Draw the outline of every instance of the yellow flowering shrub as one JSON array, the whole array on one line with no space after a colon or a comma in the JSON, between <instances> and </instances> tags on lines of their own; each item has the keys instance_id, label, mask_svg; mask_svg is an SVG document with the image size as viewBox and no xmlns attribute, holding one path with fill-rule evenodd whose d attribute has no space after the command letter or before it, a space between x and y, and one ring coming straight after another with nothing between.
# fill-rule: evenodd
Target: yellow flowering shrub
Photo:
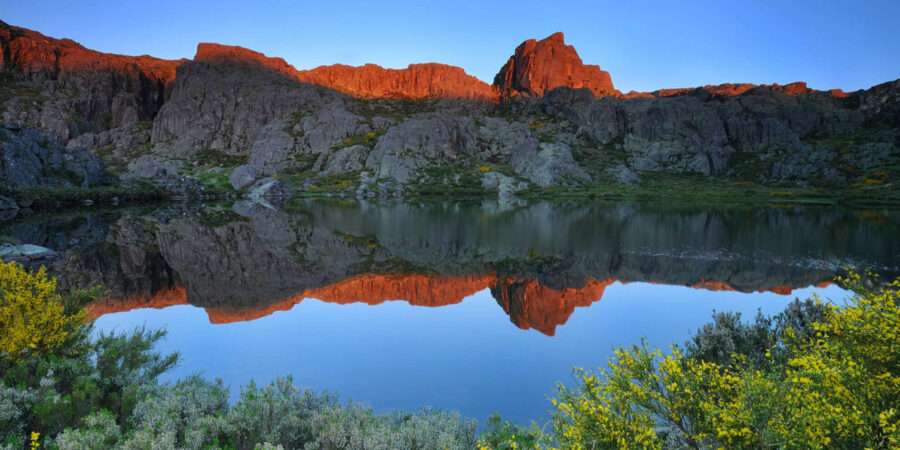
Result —
<instances>
[{"instance_id":1,"label":"yellow flowering shrub","mask_svg":"<svg viewBox=\"0 0 900 450\"><path fill-rule=\"evenodd\" d=\"M743 355L732 355L733 363L725 366L684 355L676 345L668 355L645 344L615 351L606 367L593 371L576 369L576 387L559 386L554 404L554 434L562 448L661 448L665 447L714 448L900 448L900 307L898 303L899 279L876 290L863 289L858 275L852 274L841 281L856 293L842 308L827 304L823 321L812 324L815 334L801 340L788 328L785 339L774 346L784 346L790 356L782 361L765 352L770 364L753 364Z\"/></svg>"},{"instance_id":2,"label":"yellow flowering shrub","mask_svg":"<svg viewBox=\"0 0 900 450\"><path fill-rule=\"evenodd\" d=\"M48 277L43 268L36 272L29 272L15 262L5 263L0 262L0 340L0 358L5 357L16 362L28 353L47 354L64 344L69 336L85 324L85 312L68 313L60 296L56 291L56 280Z\"/></svg>"}]
</instances>

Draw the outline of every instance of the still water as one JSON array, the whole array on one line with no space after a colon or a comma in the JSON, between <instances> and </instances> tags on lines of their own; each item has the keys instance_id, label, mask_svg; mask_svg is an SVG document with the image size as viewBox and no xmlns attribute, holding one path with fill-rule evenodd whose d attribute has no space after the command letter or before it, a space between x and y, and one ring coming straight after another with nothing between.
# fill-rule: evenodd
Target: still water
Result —
<instances>
[{"instance_id":1,"label":"still water","mask_svg":"<svg viewBox=\"0 0 900 450\"><path fill-rule=\"evenodd\" d=\"M900 272L900 212L851 210L832 207L677 207L641 204L574 204L422 203L295 200L282 209L244 201L231 205L168 205L163 208L30 218L0 227L0 234L65 252L52 266L63 287L103 284L110 297L92 306L98 329L127 331L139 325L169 330L160 351L182 353L182 363L163 378L171 380L195 373L224 380L234 395L249 381L268 382L276 376L292 375L297 385L336 392L381 411L430 407L455 410L482 421L494 411L519 422L545 421L556 382L570 382L572 366L593 367L603 364L613 347L648 340L651 345L666 348L670 342L682 343L717 310L741 311L748 319L758 312L777 314L790 300L817 295L840 302L846 292L830 282L846 266L869 267L890 277Z\"/></svg>"}]
</instances>

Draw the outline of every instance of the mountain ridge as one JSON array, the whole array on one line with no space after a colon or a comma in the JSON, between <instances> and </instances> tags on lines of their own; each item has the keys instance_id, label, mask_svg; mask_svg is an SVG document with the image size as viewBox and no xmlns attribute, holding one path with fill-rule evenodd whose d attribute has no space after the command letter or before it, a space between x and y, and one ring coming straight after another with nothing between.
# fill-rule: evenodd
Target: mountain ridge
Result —
<instances>
[{"instance_id":1,"label":"mountain ridge","mask_svg":"<svg viewBox=\"0 0 900 450\"><path fill-rule=\"evenodd\" d=\"M410 63L406 69L392 69L371 63L355 66L340 64L324 65L308 69L297 69L283 59L240 46L201 42L192 61L241 60L259 64L297 79L366 98L460 98L496 101L503 97L540 96L556 87L589 88L597 98L608 95L620 98L678 96L697 89L708 91L714 96L734 96L756 87L766 87L790 94L814 92L825 92L840 96L849 95L838 89L822 91L807 89L804 82L796 82L785 85L772 84L732 83L681 88L666 88L648 92L631 91L625 94L615 89L609 74L596 65L584 64L573 46L565 44L563 32L556 32L541 40L531 39L522 42L494 77L493 84L489 84L469 74L461 67L434 62ZM53 70L64 72L75 69L106 64L124 71L129 62L151 80L171 84L176 66L191 59L166 60L148 55L133 56L101 52L87 48L72 39L47 37L39 32L0 21L0 68L19 67L34 72ZM15 46L15 42L21 39L31 41L29 45ZM37 52L38 59L33 57L44 43L51 51ZM802 84L802 89L790 88Z\"/></svg>"},{"instance_id":2,"label":"mountain ridge","mask_svg":"<svg viewBox=\"0 0 900 450\"><path fill-rule=\"evenodd\" d=\"M171 192L192 196L210 189L228 194L381 196L493 194L507 198L552 194L561 189L581 195L606 196L615 185L638 185L655 174L714 176L735 193L734 183L742 183L751 197L779 186L821 190L808 195L831 198L852 188L854 196L895 196L900 169L900 79L852 93L813 90L801 82L779 85L731 84L622 94L601 67L584 63L562 33L521 43L489 86L460 68L436 63L410 64L406 69L388 69L372 64L357 67L336 65L299 70L282 59L237 46L199 43L194 59L173 61L103 54L71 41L48 38L39 33L3 24L0 28L0 127L11 142L0 147L0 179L12 186L8 175L24 167L30 173L52 173L43 186L94 185L79 174L98 174L85 152L101 157L110 170L109 182L146 180ZM80 163L61 169L54 155L68 155ZM51 151L48 137L72 151Z\"/></svg>"}]
</instances>

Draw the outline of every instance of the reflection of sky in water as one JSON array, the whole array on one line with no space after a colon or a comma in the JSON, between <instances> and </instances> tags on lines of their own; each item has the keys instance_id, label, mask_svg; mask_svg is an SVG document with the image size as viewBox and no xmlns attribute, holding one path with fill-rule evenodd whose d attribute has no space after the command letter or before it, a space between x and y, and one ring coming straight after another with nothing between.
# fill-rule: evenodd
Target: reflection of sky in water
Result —
<instances>
[{"instance_id":1,"label":"reflection of sky in water","mask_svg":"<svg viewBox=\"0 0 900 450\"><path fill-rule=\"evenodd\" d=\"M399 301L370 306L362 304L336 305L308 299L292 308L251 322L211 325L203 309L180 305L159 310L143 309L105 315L96 321L98 330L128 330L139 325L168 328L168 338L160 347L161 352L181 351L183 363L163 377L168 380L199 372L208 378L221 377L232 389L232 399L250 379L266 383L276 376L292 374L297 385L338 392L344 397L372 405L379 411L398 409L413 410L423 405L457 410L482 422L495 410L508 419L523 422L547 417L548 399L557 381L569 382L572 365L591 367L603 364L613 346L630 345L645 336L651 345L666 348L670 342L683 343L695 329L708 321L713 310L741 312L750 320L760 307L765 314L778 313L794 297L805 298L814 292L838 302L845 294L839 287L796 289L793 294L721 292L646 283L614 284L607 288L602 300L587 308L577 308L566 324L559 326L555 337L548 337L535 330L522 331L513 325L485 288L459 304L435 308L415 307Z\"/></svg>"}]
</instances>

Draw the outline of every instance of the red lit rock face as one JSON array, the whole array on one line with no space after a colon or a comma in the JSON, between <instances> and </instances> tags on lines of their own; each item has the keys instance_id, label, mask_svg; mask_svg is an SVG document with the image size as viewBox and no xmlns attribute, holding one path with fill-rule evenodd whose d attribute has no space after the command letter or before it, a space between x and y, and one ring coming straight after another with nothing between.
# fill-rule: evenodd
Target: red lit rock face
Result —
<instances>
[{"instance_id":1,"label":"red lit rock face","mask_svg":"<svg viewBox=\"0 0 900 450\"><path fill-rule=\"evenodd\" d=\"M42 83L52 82L52 89L37 107L42 111L30 120L20 114L25 126L37 128L63 142L88 130L87 126L75 127L73 123L107 123L116 127L142 120L152 119L169 95L175 75L175 69L182 61L165 60L146 56L129 56L103 53L88 49L70 39L54 39L33 31L0 22L0 70L14 69L22 74L25 80Z\"/></svg>"},{"instance_id":2,"label":"red lit rock face","mask_svg":"<svg viewBox=\"0 0 900 450\"><path fill-rule=\"evenodd\" d=\"M768 85L758 85L746 83L733 84L729 83L718 85L709 85L700 87L690 88L660 89L651 93L631 91L621 97L624 98L650 98L669 97L693 94L700 92L705 93L714 98L726 98L740 95L752 89L759 88L764 88L787 95L796 95L823 92L835 97L844 98L850 95L839 89L835 89L827 91L819 91L808 88L805 82L795 82L785 85L774 84Z\"/></svg>"},{"instance_id":3,"label":"red lit rock face","mask_svg":"<svg viewBox=\"0 0 900 450\"><path fill-rule=\"evenodd\" d=\"M514 54L501 69L494 79L494 85L503 97L530 96L541 96L546 92L560 86L567 86L573 88L589 88L597 97L621 94L614 88L609 74L595 65L584 65L573 47L565 44L563 34L558 32L540 41L528 40L518 46Z\"/></svg>"},{"instance_id":4,"label":"red lit rock face","mask_svg":"<svg viewBox=\"0 0 900 450\"><path fill-rule=\"evenodd\" d=\"M406 69L388 69L372 64L356 67L341 65L322 66L311 70L298 72L299 80L328 87L354 96L366 98L456 98L494 101L498 98L496 91L489 85L468 74L461 68L437 63L410 64Z\"/></svg>"},{"instance_id":5,"label":"red lit rock face","mask_svg":"<svg viewBox=\"0 0 900 450\"><path fill-rule=\"evenodd\" d=\"M262 53L237 46L231 46L212 43L200 43L193 61L212 62L223 62L243 64L262 67L285 75L292 78L296 78L297 70L283 59L276 57L268 57Z\"/></svg>"},{"instance_id":6,"label":"red lit rock face","mask_svg":"<svg viewBox=\"0 0 900 450\"><path fill-rule=\"evenodd\" d=\"M285 75L301 82L315 84L358 97L367 98L408 98L412 99L435 98L455 98L494 101L497 97L495 90L489 85L466 73L459 67L433 63L421 64L411 64L407 69L388 69L372 64L356 67L341 65L323 66L310 70L299 71L280 58L268 57L264 54L240 47L206 43L198 44L195 61L240 63L262 67Z\"/></svg>"},{"instance_id":7,"label":"red lit rock face","mask_svg":"<svg viewBox=\"0 0 900 450\"><path fill-rule=\"evenodd\" d=\"M131 76L143 76L152 82L169 82L174 78L176 66L185 60L164 60L145 55L141 56L129 56L103 53L88 49L69 39L55 39L27 29L8 25L0 21L0 70L15 67L23 71L26 75L39 73L51 78L61 74L78 71L113 71Z\"/></svg>"}]
</instances>

